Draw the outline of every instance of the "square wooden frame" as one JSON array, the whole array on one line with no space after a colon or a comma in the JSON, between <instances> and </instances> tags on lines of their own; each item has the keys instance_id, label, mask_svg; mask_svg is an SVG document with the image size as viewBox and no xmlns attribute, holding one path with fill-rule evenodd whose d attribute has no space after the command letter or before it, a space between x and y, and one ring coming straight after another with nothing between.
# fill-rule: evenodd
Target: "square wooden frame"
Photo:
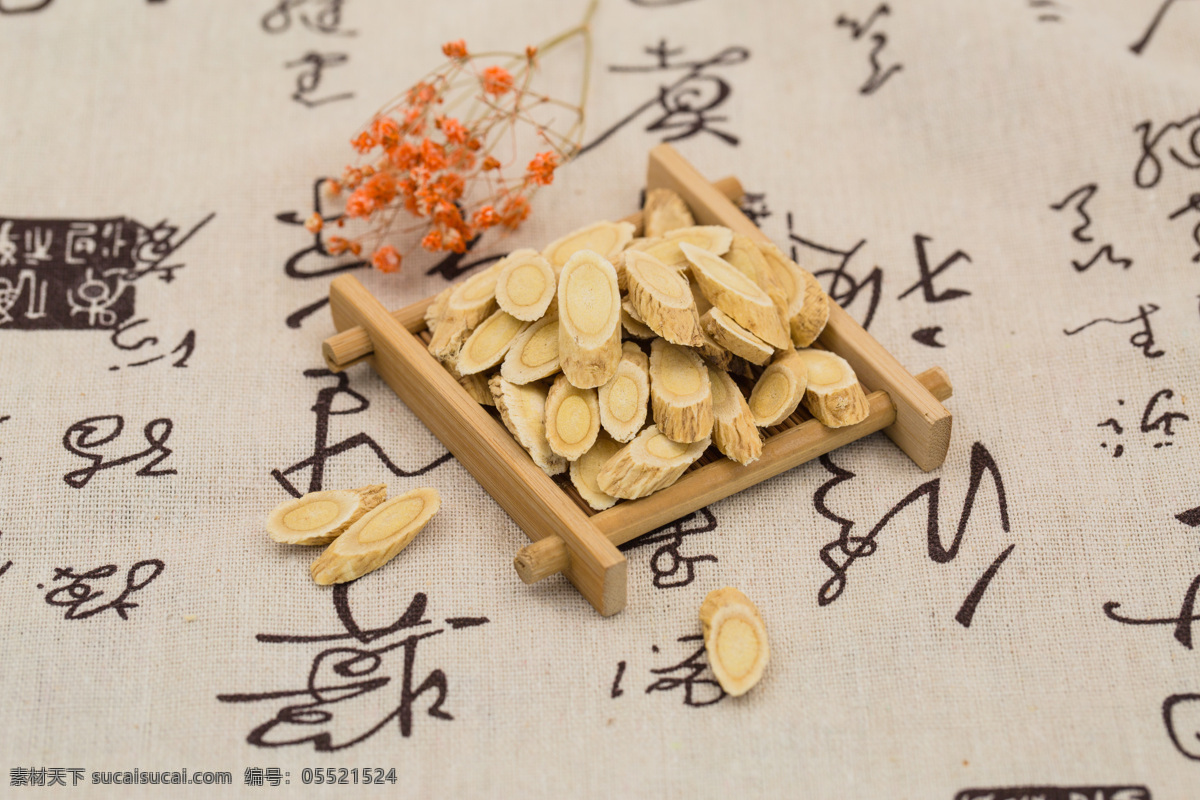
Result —
<instances>
[{"instance_id":1,"label":"square wooden frame","mask_svg":"<svg viewBox=\"0 0 1200 800\"><path fill-rule=\"evenodd\" d=\"M817 343L848 360L868 394L870 413L865 421L842 429L826 428L801 410L776 428L768 429L761 458L746 467L710 453L671 486L641 500L623 501L599 514L586 506L570 485L561 486L539 469L496 417L470 397L453 376L427 352L424 313L433 297L390 313L353 275L336 277L330 285L331 312L338 334L323 342L324 359L335 372L365 359L533 541L513 559L518 573L527 584L561 571L603 616L618 613L626 604L626 561L617 546L705 506L881 429L921 468L928 471L942 465L948 448L953 418L940 402L952 393L944 371L935 367L916 378L832 300L829 321ZM651 150L646 189L671 188L685 199L699 224L722 225L762 243L770 240L730 200L742 194L735 179L710 184L668 144ZM628 219L640 225L640 213Z\"/></svg>"}]
</instances>

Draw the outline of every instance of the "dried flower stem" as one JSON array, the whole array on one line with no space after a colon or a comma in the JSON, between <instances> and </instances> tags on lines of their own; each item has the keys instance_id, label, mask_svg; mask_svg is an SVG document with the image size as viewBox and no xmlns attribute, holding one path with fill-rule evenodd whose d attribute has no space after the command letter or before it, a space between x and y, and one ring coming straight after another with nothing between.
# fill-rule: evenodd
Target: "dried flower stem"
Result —
<instances>
[{"instance_id":1,"label":"dried flower stem","mask_svg":"<svg viewBox=\"0 0 1200 800\"><path fill-rule=\"evenodd\" d=\"M585 123L585 108L590 88L592 45L590 24L599 0L591 0L581 23L517 54L500 51L469 53L463 40L445 43L442 50L449 60L383 106L351 141L363 159L346 168L341 180L327 183L331 195L345 194L344 217L366 221L369 230L360 238L330 237L326 246L331 254L363 252L365 240L371 240L373 266L388 273L400 269L401 251L384 239L421 234L420 245L430 251L464 252L472 240L497 224L513 229L530 213L530 199L539 187L551 184L555 170L579 151ZM583 40L584 58L578 103L571 103L532 89L541 57L577 36ZM570 112L574 122L563 132L538 118L538 113L557 108ZM517 128L528 128L542 148L531 157L523 156ZM321 230L326 221L316 213L305 224L313 232ZM414 218L413 225L401 225L402 212ZM519 174L511 174L511 166L524 164ZM450 115L462 108L462 119Z\"/></svg>"}]
</instances>

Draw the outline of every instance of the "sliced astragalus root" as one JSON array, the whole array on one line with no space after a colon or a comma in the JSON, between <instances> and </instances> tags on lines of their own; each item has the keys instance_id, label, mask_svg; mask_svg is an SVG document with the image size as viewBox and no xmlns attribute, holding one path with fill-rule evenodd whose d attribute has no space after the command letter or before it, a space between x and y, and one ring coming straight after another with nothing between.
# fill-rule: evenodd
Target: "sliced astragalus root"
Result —
<instances>
[{"instance_id":1,"label":"sliced astragalus root","mask_svg":"<svg viewBox=\"0 0 1200 800\"><path fill-rule=\"evenodd\" d=\"M718 344L730 352L754 364L760 365L768 362L776 350L772 347L734 321L719 308L713 307L707 311L701 319L702 328Z\"/></svg>"},{"instance_id":2,"label":"sliced astragalus root","mask_svg":"<svg viewBox=\"0 0 1200 800\"><path fill-rule=\"evenodd\" d=\"M764 290L771 299L786 324L789 297L786 290L776 276L775 271L769 264L759 245L748 237L740 234L735 234L729 250L722 258Z\"/></svg>"},{"instance_id":3,"label":"sliced astragalus root","mask_svg":"<svg viewBox=\"0 0 1200 800\"><path fill-rule=\"evenodd\" d=\"M610 261L617 276L618 289L621 295L625 295L628 290L628 286L626 270L626 251L622 251L613 256Z\"/></svg>"},{"instance_id":4,"label":"sliced astragalus root","mask_svg":"<svg viewBox=\"0 0 1200 800\"><path fill-rule=\"evenodd\" d=\"M694 348L704 359L708 365L723 370L728 370L733 357L732 353L721 345L710 335L701 328L701 343Z\"/></svg>"},{"instance_id":5,"label":"sliced astragalus root","mask_svg":"<svg viewBox=\"0 0 1200 800\"><path fill-rule=\"evenodd\" d=\"M571 256L561 270L558 287L559 339L559 357L562 370L572 384L580 388L596 388L612 378L621 357L620 326L621 300L613 267L606 258L590 250L582 250Z\"/></svg>"},{"instance_id":6,"label":"sliced astragalus root","mask_svg":"<svg viewBox=\"0 0 1200 800\"><path fill-rule=\"evenodd\" d=\"M452 285L447 287L437 294L427 308L424 314L424 318L427 329L432 337L436 332L437 324L445 314L450 296L457 287Z\"/></svg>"},{"instance_id":7,"label":"sliced astragalus root","mask_svg":"<svg viewBox=\"0 0 1200 800\"><path fill-rule=\"evenodd\" d=\"M755 283L715 254L685 242L680 246L692 266L692 273L704 294L713 305L721 309L740 325L776 349L791 348L791 340L783 325L777 309L769 296Z\"/></svg>"},{"instance_id":8,"label":"sliced astragalus root","mask_svg":"<svg viewBox=\"0 0 1200 800\"><path fill-rule=\"evenodd\" d=\"M800 270L804 286L804 298L798 309L796 302L789 306L790 317L789 322L791 336L794 344L798 347L806 347L812 344L822 333L828 321L830 310L828 297L815 277L805 270Z\"/></svg>"},{"instance_id":9,"label":"sliced astragalus root","mask_svg":"<svg viewBox=\"0 0 1200 800\"><path fill-rule=\"evenodd\" d=\"M806 347L816 340L826 325L829 314L829 300L816 278L787 257L773 244L761 244L760 249L788 298L787 310L783 315L788 323L791 339L796 347Z\"/></svg>"},{"instance_id":10,"label":"sliced astragalus root","mask_svg":"<svg viewBox=\"0 0 1200 800\"><path fill-rule=\"evenodd\" d=\"M324 545L334 540L363 515L383 502L386 497L386 485L367 486L350 490L333 490L314 492L285 502L276 507L269 516L266 527L270 538L279 543L305 545Z\"/></svg>"},{"instance_id":11,"label":"sliced astragalus root","mask_svg":"<svg viewBox=\"0 0 1200 800\"><path fill-rule=\"evenodd\" d=\"M556 292L556 280L554 271L549 262L536 251L531 249L521 249L510 254L496 267L499 267L496 288L496 299L499 307L517 319L530 322L540 319L546 312Z\"/></svg>"},{"instance_id":12,"label":"sliced astragalus root","mask_svg":"<svg viewBox=\"0 0 1200 800\"><path fill-rule=\"evenodd\" d=\"M649 359L638 346L629 341L622 344L622 358L613 377L599 389L600 418L603 429L617 442L627 442L633 439L645 424L648 412L650 392Z\"/></svg>"},{"instance_id":13,"label":"sliced astragalus root","mask_svg":"<svg viewBox=\"0 0 1200 800\"><path fill-rule=\"evenodd\" d=\"M599 403L595 389L580 389L571 385L564 375L559 375L553 383L547 395L544 424L547 439L552 451L570 461L576 460L589 450L594 443L600 431Z\"/></svg>"},{"instance_id":14,"label":"sliced astragalus root","mask_svg":"<svg viewBox=\"0 0 1200 800\"><path fill-rule=\"evenodd\" d=\"M730 356L729 364L724 368L730 375L740 377L750 381L756 381L758 374L753 366L742 357Z\"/></svg>"},{"instance_id":15,"label":"sliced astragalus root","mask_svg":"<svg viewBox=\"0 0 1200 800\"><path fill-rule=\"evenodd\" d=\"M627 299L622 301L621 322L623 329L632 337L638 339L653 339L658 335L642 321L632 303Z\"/></svg>"},{"instance_id":16,"label":"sliced astragalus root","mask_svg":"<svg viewBox=\"0 0 1200 800\"><path fill-rule=\"evenodd\" d=\"M491 394L488 384L488 377L483 374L471 374L473 375L459 376L458 381L463 387L471 398L481 405L488 406L494 406L494 400Z\"/></svg>"},{"instance_id":17,"label":"sliced astragalus root","mask_svg":"<svg viewBox=\"0 0 1200 800\"><path fill-rule=\"evenodd\" d=\"M665 188L650 190L646 196L643 212L643 229L646 237L657 237L673 230L695 226L695 221L685 201L675 191Z\"/></svg>"},{"instance_id":18,"label":"sliced astragalus root","mask_svg":"<svg viewBox=\"0 0 1200 800\"><path fill-rule=\"evenodd\" d=\"M673 230L663 236L656 242L638 246L637 250L648 253L667 265L679 269L686 269L689 263L681 248L685 243L714 253L719 256L727 252L732 241L733 234L731 230L722 226L693 226Z\"/></svg>"},{"instance_id":19,"label":"sliced astragalus root","mask_svg":"<svg viewBox=\"0 0 1200 800\"><path fill-rule=\"evenodd\" d=\"M543 249L542 254L558 273L575 253L585 250L592 251L609 260L625 248L632 239L635 226L627 222L617 222L601 221L574 231L560 238Z\"/></svg>"},{"instance_id":20,"label":"sliced astragalus root","mask_svg":"<svg viewBox=\"0 0 1200 800\"><path fill-rule=\"evenodd\" d=\"M456 368L457 358L443 362L446 369L458 382L473 400L482 405L495 405L488 385L488 378L483 374L461 375Z\"/></svg>"},{"instance_id":21,"label":"sliced astragalus root","mask_svg":"<svg viewBox=\"0 0 1200 800\"><path fill-rule=\"evenodd\" d=\"M780 424L795 411L804 395L807 371L806 364L795 351L789 348L778 355L761 375L753 388L749 400L749 406L758 427L768 427Z\"/></svg>"},{"instance_id":22,"label":"sliced astragalus root","mask_svg":"<svg viewBox=\"0 0 1200 800\"><path fill-rule=\"evenodd\" d=\"M759 242L758 246L777 282L782 287L789 302L796 296L797 289L801 284L800 274L801 269L774 244L769 242Z\"/></svg>"},{"instance_id":23,"label":"sliced astragalus root","mask_svg":"<svg viewBox=\"0 0 1200 800\"><path fill-rule=\"evenodd\" d=\"M814 417L827 427L842 427L863 421L869 414L869 403L851 366L841 357L825 350L805 349L798 352L797 357L806 364L808 380L804 398L804 405Z\"/></svg>"},{"instance_id":24,"label":"sliced astragalus root","mask_svg":"<svg viewBox=\"0 0 1200 800\"><path fill-rule=\"evenodd\" d=\"M712 304L704 294L699 285L695 280L689 280L689 288L692 293L694 301L696 305L698 313L702 316L713 307Z\"/></svg>"},{"instance_id":25,"label":"sliced astragalus root","mask_svg":"<svg viewBox=\"0 0 1200 800\"><path fill-rule=\"evenodd\" d=\"M462 318L444 317L437 322L436 329L432 335L428 350L435 358L444 363L454 364L457 360L457 355L472 329Z\"/></svg>"},{"instance_id":26,"label":"sliced astragalus root","mask_svg":"<svg viewBox=\"0 0 1200 800\"><path fill-rule=\"evenodd\" d=\"M558 314L550 314L535 322L514 338L504 359L500 372L504 379L512 383L521 385L550 376L559 371L558 330Z\"/></svg>"},{"instance_id":27,"label":"sliced astragalus root","mask_svg":"<svg viewBox=\"0 0 1200 800\"><path fill-rule=\"evenodd\" d=\"M700 344L700 320L688 281L680 272L663 264L651 255L630 250L625 259L629 298L640 320L657 334L671 343L692 346Z\"/></svg>"},{"instance_id":28,"label":"sliced astragalus root","mask_svg":"<svg viewBox=\"0 0 1200 800\"><path fill-rule=\"evenodd\" d=\"M699 611L709 665L722 688L731 696L743 695L759 682L769 659L769 651L764 622L756 606L740 591L730 586L709 592Z\"/></svg>"},{"instance_id":29,"label":"sliced astragalus root","mask_svg":"<svg viewBox=\"0 0 1200 800\"><path fill-rule=\"evenodd\" d=\"M726 227L717 225L703 225L677 229L664 236L665 239L682 243L687 242L721 256L727 252L732 243L733 231Z\"/></svg>"},{"instance_id":30,"label":"sliced astragalus root","mask_svg":"<svg viewBox=\"0 0 1200 800\"><path fill-rule=\"evenodd\" d=\"M398 496L378 506L363 516L331 544L311 566L312 577L318 584L325 585L354 580L384 565L406 547L440 508L440 496L435 488L418 488Z\"/></svg>"},{"instance_id":31,"label":"sliced astragalus root","mask_svg":"<svg viewBox=\"0 0 1200 800\"><path fill-rule=\"evenodd\" d=\"M567 468L567 461L552 451L546 436L544 420L547 391L539 384L516 385L505 380L499 375L494 375L489 383L496 407L504 424L520 445L527 450L535 464L550 476L562 474Z\"/></svg>"},{"instance_id":32,"label":"sliced astragalus root","mask_svg":"<svg viewBox=\"0 0 1200 800\"><path fill-rule=\"evenodd\" d=\"M658 429L669 438L678 442L688 443L709 439L713 423L711 390L707 368L699 356L691 349L670 343L662 339L652 341L649 370L651 403L654 421Z\"/></svg>"},{"instance_id":33,"label":"sliced astragalus root","mask_svg":"<svg viewBox=\"0 0 1200 800\"><path fill-rule=\"evenodd\" d=\"M443 360L450 358L458 351L472 329L486 319L496 309L495 288L498 272L490 268L457 285L447 299L445 308L432 334L429 350L434 357Z\"/></svg>"},{"instance_id":34,"label":"sliced astragalus root","mask_svg":"<svg viewBox=\"0 0 1200 800\"><path fill-rule=\"evenodd\" d=\"M679 443L662 434L654 425L650 425L604 464L596 478L599 489L607 495L624 499L637 499L671 485L700 457L710 444L709 438L688 444Z\"/></svg>"},{"instance_id":35,"label":"sliced astragalus root","mask_svg":"<svg viewBox=\"0 0 1200 800\"><path fill-rule=\"evenodd\" d=\"M739 387L725 371L710 368L709 373L713 402L713 412L714 422L712 436L713 442L721 453L732 460L745 465L757 460L762 455L762 440L749 407Z\"/></svg>"},{"instance_id":36,"label":"sliced astragalus root","mask_svg":"<svg viewBox=\"0 0 1200 800\"><path fill-rule=\"evenodd\" d=\"M621 449L622 445L602 432L593 445L583 456L570 464L570 478L580 495L591 508L598 511L606 510L616 504L617 499L601 491L597 483L597 475L605 464Z\"/></svg>"},{"instance_id":37,"label":"sliced astragalus root","mask_svg":"<svg viewBox=\"0 0 1200 800\"><path fill-rule=\"evenodd\" d=\"M459 351L455 366L460 375L467 376L482 372L495 366L503 360L514 341L530 324L515 318L503 310L498 310L474 329Z\"/></svg>"},{"instance_id":38,"label":"sliced astragalus root","mask_svg":"<svg viewBox=\"0 0 1200 800\"><path fill-rule=\"evenodd\" d=\"M650 245L655 244L661 241L661 237L652 237L644 236L631 239L625 246L626 251L630 250L645 251Z\"/></svg>"}]
</instances>

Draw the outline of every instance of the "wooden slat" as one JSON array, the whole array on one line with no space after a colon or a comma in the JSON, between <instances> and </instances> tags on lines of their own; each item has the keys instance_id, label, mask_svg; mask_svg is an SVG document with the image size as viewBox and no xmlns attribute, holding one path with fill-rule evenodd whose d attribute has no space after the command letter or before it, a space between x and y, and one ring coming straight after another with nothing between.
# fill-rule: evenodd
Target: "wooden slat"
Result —
<instances>
[{"instance_id":1,"label":"wooden slat","mask_svg":"<svg viewBox=\"0 0 1200 800\"><path fill-rule=\"evenodd\" d=\"M590 518L615 546L622 544L703 507L849 443L893 424L896 418L896 411L885 392L877 391L869 394L870 412L866 420L853 426L830 428L811 418L765 440L761 459L744 466L723 457L707 465L689 471L674 484L646 498L623 502ZM514 560L514 566L524 583L533 583L560 571L568 559L568 552L561 542L551 536L522 549ZM917 377L923 388L939 399L945 399L952 395L952 387L944 371L936 366Z\"/></svg>"},{"instance_id":2,"label":"wooden slat","mask_svg":"<svg viewBox=\"0 0 1200 800\"><path fill-rule=\"evenodd\" d=\"M953 416L881 345L837 304L831 301L829 321L820 339L826 347L846 359L864 384L887 392L896 408L896 419L884 432L923 470L929 471L942 465L948 450ZM768 242L766 235L669 145L663 144L651 149L646 190L669 187L682 196L699 223L724 225L757 241Z\"/></svg>"},{"instance_id":3,"label":"wooden slat","mask_svg":"<svg viewBox=\"0 0 1200 800\"><path fill-rule=\"evenodd\" d=\"M330 287L331 308L336 326L342 330L357 325L367 333L373 346L372 365L393 390L503 508L532 540L553 536L570 552L565 574L590 603L605 617L619 612L626 604L626 560L622 554L529 457L507 430L466 394L456 380L431 356L421 342L395 319L354 276L344 275L333 280Z\"/></svg>"}]
</instances>

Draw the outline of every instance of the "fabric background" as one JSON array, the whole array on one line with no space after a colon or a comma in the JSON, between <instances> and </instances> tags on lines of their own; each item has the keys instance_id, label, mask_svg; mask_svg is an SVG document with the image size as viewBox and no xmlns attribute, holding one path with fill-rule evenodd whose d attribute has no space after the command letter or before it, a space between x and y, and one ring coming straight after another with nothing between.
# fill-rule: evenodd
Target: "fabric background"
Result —
<instances>
[{"instance_id":1,"label":"fabric background","mask_svg":"<svg viewBox=\"0 0 1200 800\"><path fill-rule=\"evenodd\" d=\"M1200 193L1200 2L922 2L847 0L754 3L603 0L597 14L586 142L611 134L561 171L517 235L484 240L466 260L547 242L582 224L635 211L649 147L667 138L707 176L737 175L753 194L763 229L802 263L913 373L940 364L954 381L954 434L945 466L925 475L883 436L868 438L714 505L667 538L629 549L629 608L601 619L561 577L525 587L510 566L526 537L453 458L419 475L396 475L365 445L327 459L322 486L437 486L443 510L397 561L351 585L345 597L358 627L388 626L423 592L429 624L373 641L264 642L256 635L346 635L333 592L310 581L311 552L270 543L262 520L287 494L273 475L312 456L322 388L320 341L334 331L325 307L288 324L288 318L326 295L329 275L290 277L284 266L314 238L276 215L312 213L313 182L353 159L346 140L378 106L441 61L440 43L463 37L474 50L517 49L575 24L582 1L395 3L366 0L338 4L297 1L266 25L275 0L218 3L4 0L0 4L0 207L16 263L0 263L0 413L0 604L4 793L17 769L152 770L230 770L234 782L212 796L675 797L951 798L970 787L1146 786L1155 798L1200 798L1200 658L1192 647L1188 589L1200 571L1198 317ZM79 279L85 266L27 260L26 228L117 217L178 240L211 214L162 264L181 268L140 278L123 334L85 313L36 316L36 280ZM710 672L689 669L703 596L720 585L737 585L760 606L773 651L764 681L746 697L715 702ZM367 367L352 369L344 392L326 396L328 444L364 433L405 473L430 466L446 450ZM381 655L387 686L328 706L331 720L285 723L251 741L306 685L347 686L322 650L369 647L440 629L415 644L410 689L441 670L448 720L429 715L434 689L413 699L409 736L399 726L406 647ZM146 424L168 418L167 458L147 468L154 454L96 472L78 489L63 479L90 462L63 446L84 419L109 432L120 414L124 431L91 451L110 461L147 450ZM414 260L399 276L355 272L391 308L431 295L447 282ZM396 768L396 786L304 788L303 768ZM747 54L703 67L690 99L663 94L687 68L626 72L612 66L654 67L663 41L671 63L705 61L732 47ZM307 107L291 98L307 52L346 56L323 73ZM965 627L956 617L980 577L1011 546ZM835 601L817 602L832 572L822 550L837 564L856 551ZM162 787L79 786L72 794L152 796ZM289 785L247 787L245 769L280 767ZM345 262L308 253L292 272L311 273ZM116 606L127 580L146 577L159 561L163 571ZM921 486L925 492L877 530L885 515ZM325 753L303 738L323 732L338 749ZM583 50L560 52L568 80ZM288 476L304 492L312 473L300 468ZM922 247L932 279L919 287ZM112 574L72 579L108 564Z\"/></svg>"}]
</instances>

